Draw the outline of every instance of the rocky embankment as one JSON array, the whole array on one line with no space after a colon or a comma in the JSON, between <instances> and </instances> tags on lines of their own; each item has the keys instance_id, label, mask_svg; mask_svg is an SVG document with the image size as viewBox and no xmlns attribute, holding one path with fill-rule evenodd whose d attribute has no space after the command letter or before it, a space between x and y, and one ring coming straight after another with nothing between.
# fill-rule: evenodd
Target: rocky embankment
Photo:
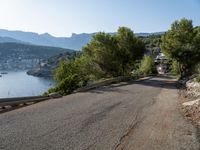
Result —
<instances>
[{"instance_id":1,"label":"rocky embankment","mask_svg":"<svg viewBox=\"0 0 200 150\"><path fill-rule=\"evenodd\" d=\"M53 72L52 74L53 68L47 66L43 67L38 67L38 66L34 68L33 69L28 71L27 74L30 75L40 77L53 77Z\"/></svg>"},{"instance_id":2,"label":"rocky embankment","mask_svg":"<svg viewBox=\"0 0 200 150\"><path fill-rule=\"evenodd\" d=\"M182 104L182 109L186 117L190 120L191 120L200 127L200 83L198 82L197 81L195 77L194 79L192 79L186 82L185 97L187 101Z\"/></svg>"}]
</instances>

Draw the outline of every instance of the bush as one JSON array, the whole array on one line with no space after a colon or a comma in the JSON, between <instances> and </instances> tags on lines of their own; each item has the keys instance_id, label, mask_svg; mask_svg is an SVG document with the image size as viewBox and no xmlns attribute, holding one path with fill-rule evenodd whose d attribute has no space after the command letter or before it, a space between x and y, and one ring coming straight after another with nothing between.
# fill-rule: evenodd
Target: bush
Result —
<instances>
[{"instance_id":1,"label":"bush","mask_svg":"<svg viewBox=\"0 0 200 150\"><path fill-rule=\"evenodd\" d=\"M180 74L180 67L179 63L175 60L173 60L172 63L172 68L171 72L176 75Z\"/></svg>"},{"instance_id":2,"label":"bush","mask_svg":"<svg viewBox=\"0 0 200 150\"><path fill-rule=\"evenodd\" d=\"M150 56L144 56L142 60L141 61L141 65L140 63L139 69L140 73L144 75L148 75L152 74L157 73L156 67L154 61L154 59Z\"/></svg>"},{"instance_id":3,"label":"bush","mask_svg":"<svg viewBox=\"0 0 200 150\"><path fill-rule=\"evenodd\" d=\"M70 94L75 90L81 86L80 83L80 77L79 79L78 75L71 75L69 76L59 83L56 87L49 89L47 93L44 94L49 94L54 92L58 93L62 95L66 95Z\"/></svg>"},{"instance_id":4,"label":"bush","mask_svg":"<svg viewBox=\"0 0 200 150\"><path fill-rule=\"evenodd\" d=\"M200 63L198 63L195 67L195 73L200 74Z\"/></svg>"},{"instance_id":5,"label":"bush","mask_svg":"<svg viewBox=\"0 0 200 150\"><path fill-rule=\"evenodd\" d=\"M200 83L200 76L198 76L196 80L196 81Z\"/></svg>"}]
</instances>

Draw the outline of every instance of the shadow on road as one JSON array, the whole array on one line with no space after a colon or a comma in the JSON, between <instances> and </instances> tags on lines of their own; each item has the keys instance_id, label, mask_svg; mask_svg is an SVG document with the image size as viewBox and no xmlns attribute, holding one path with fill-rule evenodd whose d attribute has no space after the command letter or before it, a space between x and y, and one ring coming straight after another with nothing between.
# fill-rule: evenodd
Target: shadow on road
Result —
<instances>
[{"instance_id":1,"label":"shadow on road","mask_svg":"<svg viewBox=\"0 0 200 150\"><path fill-rule=\"evenodd\" d=\"M172 77L168 76L155 76L157 77L153 77L149 79L137 81L121 82L123 83L113 84L108 86L102 87L88 91L91 93L96 93L103 94L105 92L116 92L121 93L128 92L128 90L125 90L119 87L122 87L130 85L140 85L153 87L158 88L175 89L177 89L176 83L177 84L176 80Z\"/></svg>"}]
</instances>

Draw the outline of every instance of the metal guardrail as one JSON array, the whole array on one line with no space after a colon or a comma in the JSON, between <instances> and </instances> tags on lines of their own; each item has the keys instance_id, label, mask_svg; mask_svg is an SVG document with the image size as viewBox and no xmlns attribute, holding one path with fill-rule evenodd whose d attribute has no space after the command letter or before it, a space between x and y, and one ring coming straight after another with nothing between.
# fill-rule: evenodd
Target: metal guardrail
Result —
<instances>
[{"instance_id":1,"label":"metal guardrail","mask_svg":"<svg viewBox=\"0 0 200 150\"><path fill-rule=\"evenodd\" d=\"M51 94L48 96L39 96L23 97L6 98L0 98L0 107L2 108L6 106L16 107L22 104L35 103L46 100L53 98L60 98L61 96L57 94L53 94L52 96ZM92 84L78 89L74 92L82 92L97 88L99 87L108 85L113 83L117 83L130 80L131 79L133 79L133 77L115 77L117 78L109 79L95 83ZM139 78L142 76L135 76L135 78Z\"/></svg>"},{"instance_id":2,"label":"metal guardrail","mask_svg":"<svg viewBox=\"0 0 200 150\"><path fill-rule=\"evenodd\" d=\"M75 92L83 92L93 89L103 86L104 86L114 83L118 83L123 81L127 81L133 78L131 77L115 77L117 78L109 79L95 83L94 83L90 85L88 85L84 87L82 87L76 90Z\"/></svg>"},{"instance_id":3,"label":"metal guardrail","mask_svg":"<svg viewBox=\"0 0 200 150\"><path fill-rule=\"evenodd\" d=\"M8 98L0 98L0 107L11 106L13 107L18 106L21 104L34 103L50 99L52 97L46 96L33 96L31 97L24 97Z\"/></svg>"}]
</instances>

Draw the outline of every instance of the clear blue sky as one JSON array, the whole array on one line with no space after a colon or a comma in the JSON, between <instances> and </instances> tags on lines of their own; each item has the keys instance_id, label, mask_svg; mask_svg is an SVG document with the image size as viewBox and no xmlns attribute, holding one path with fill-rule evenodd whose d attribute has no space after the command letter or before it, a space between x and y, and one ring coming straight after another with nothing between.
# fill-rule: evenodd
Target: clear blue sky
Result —
<instances>
[{"instance_id":1,"label":"clear blue sky","mask_svg":"<svg viewBox=\"0 0 200 150\"><path fill-rule=\"evenodd\" d=\"M56 36L69 36L73 33L82 33L84 32L88 33L100 31L111 32L116 31L119 26L125 26L129 27L136 32L151 32L164 31L168 29L173 21L184 17L187 18L192 19L195 26L200 24L200 0L0 0L0 29L18 30L31 31L41 33L47 32Z\"/></svg>"}]
</instances>

